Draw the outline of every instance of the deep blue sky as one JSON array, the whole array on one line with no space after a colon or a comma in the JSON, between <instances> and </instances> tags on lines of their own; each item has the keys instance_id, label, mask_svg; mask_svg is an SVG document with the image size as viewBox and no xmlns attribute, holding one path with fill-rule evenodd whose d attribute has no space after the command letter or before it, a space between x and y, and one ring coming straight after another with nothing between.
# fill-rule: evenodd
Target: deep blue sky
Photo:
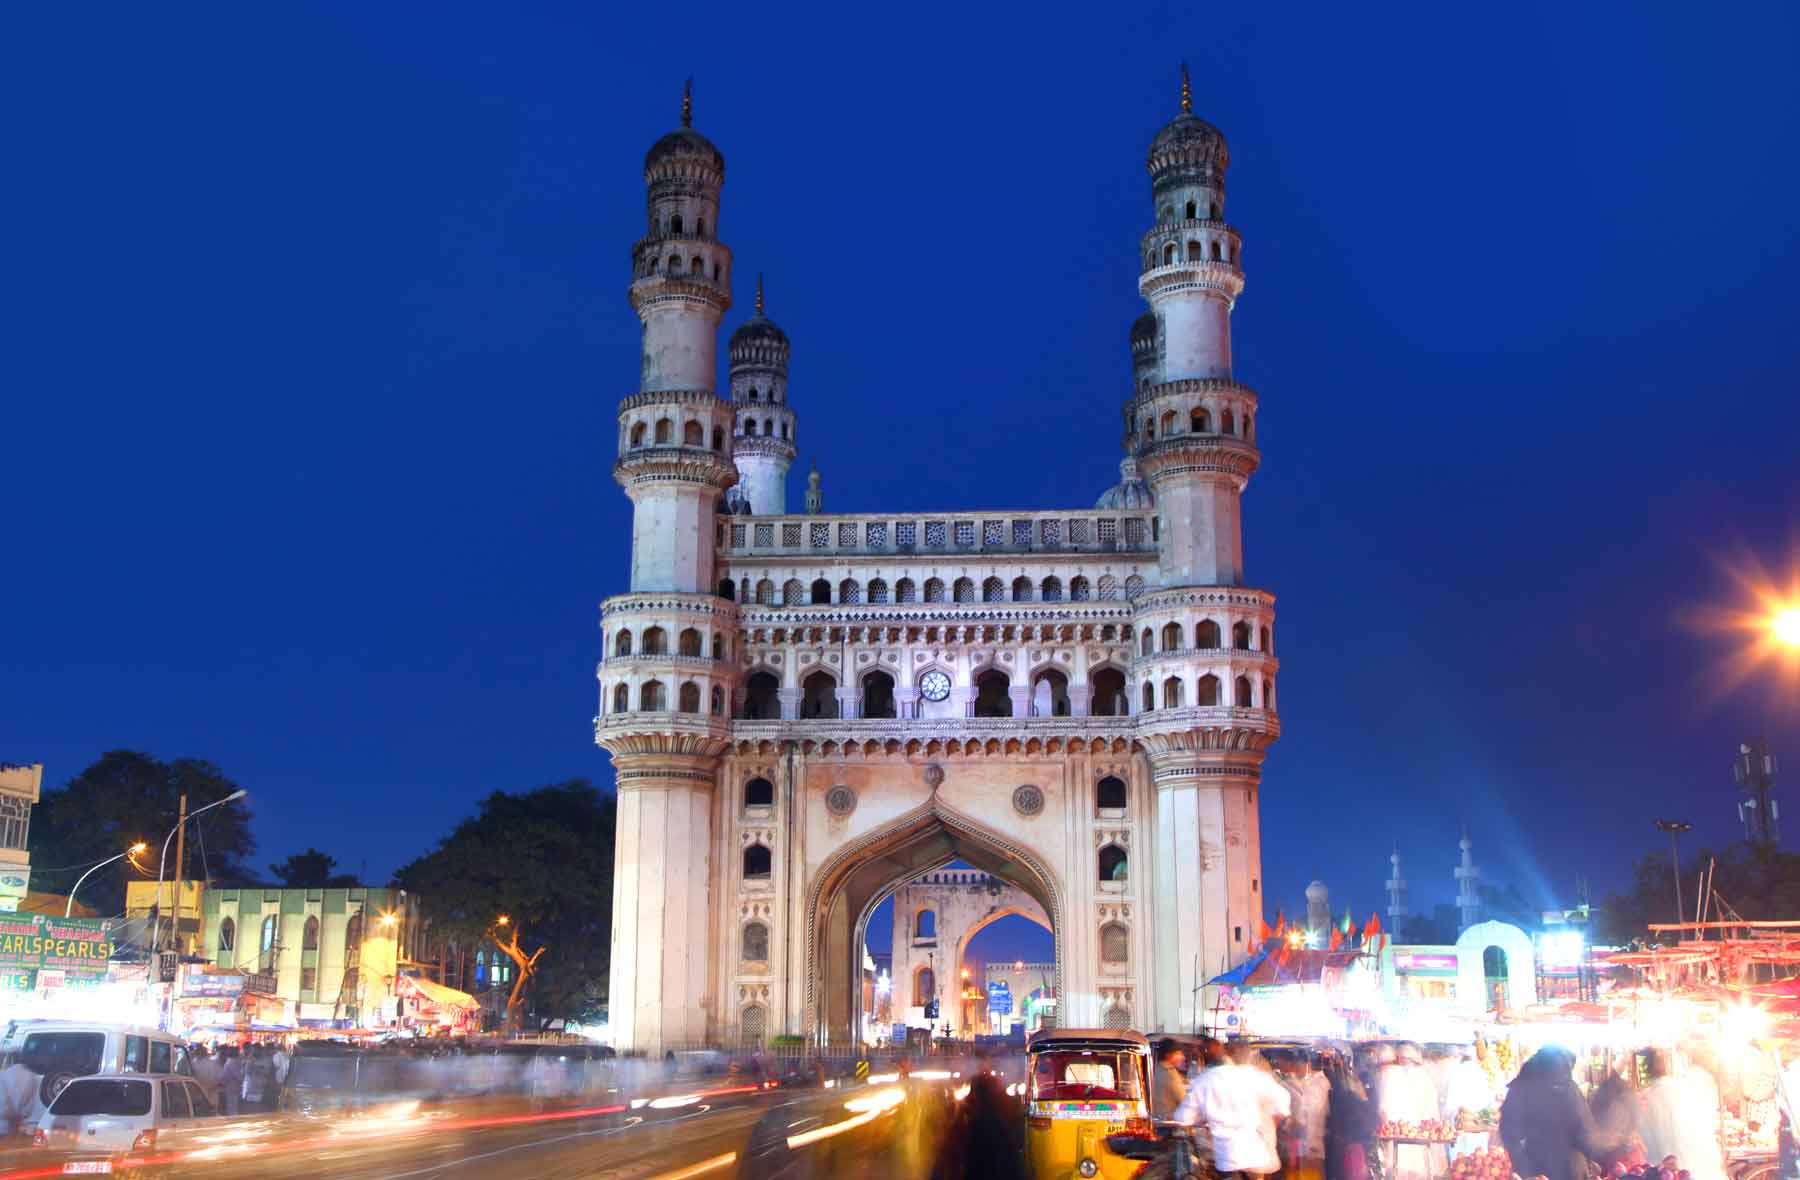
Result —
<instances>
[{"instance_id":1,"label":"deep blue sky","mask_svg":"<svg viewBox=\"0 0 1800 1180\"><path fill-rule=\"evenodd\" d=\"M0 758L42 761L57 783L112 746L211 758L251 790L265 863L311 843L376 877L430 845L486 791L610 771L591 741L597 601L626 584L629 505L610 478L616 403L637 379L638 328L625 300L630 243L643 232L642 154L676 120L681 79L696 76L696 122L729 159L722 232L737 258L741 320L756 271L794 345L792 400L833 510L1083 507L1114 479L1139 237L1151 218L1143 150L1176 108L1177 61L1193 63L1196 108L1231 140L1229 218L1244 231L1249 287L1236 316L1237 375L1260 392L1264 461L1245 502L1250 579L1279 594L1283 723L1261 796L1271 902L1321 874L1361 912L1377 906L1389 843L1401 843L1420 903L1449 894L1457 823L1469 820L1490 878L1547 899L1586 872L1602 892L1653 839L1652 816L1679 812L1716 840L1733 831L1728 760L1740 735L1764 728L1800 774L1800 705L1771 675L1719 690L1715 668L1731 642L1684 625L1689 609L1737 600L1725 556L1788 570L1800 511L1795 196L1800 189L1800 20L1786 4L1431 5L1241 8L1173 4L784 9L775 5L12 6L0 20L0 95L10 113L2 208L6 577L0 592Z\"/></svg>"}]
</instances>

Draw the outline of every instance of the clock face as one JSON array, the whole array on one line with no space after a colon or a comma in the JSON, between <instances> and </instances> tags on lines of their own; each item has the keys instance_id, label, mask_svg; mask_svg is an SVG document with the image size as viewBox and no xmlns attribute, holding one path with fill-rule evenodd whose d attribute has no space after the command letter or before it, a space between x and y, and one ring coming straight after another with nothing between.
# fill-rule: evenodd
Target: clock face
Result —
<instances>
[{"instance_id":1,"label":"clock face","mask_svg":"<svg viewBox=\"0 0 1800 1180\"><path fill-rule=\"evenodd\" d=\"M926 700L936 702L946 699L950 693L951 682L948 676L942 671L933 670L925 674L920 681L920 690Z\"/></svg>"}]
</instances>

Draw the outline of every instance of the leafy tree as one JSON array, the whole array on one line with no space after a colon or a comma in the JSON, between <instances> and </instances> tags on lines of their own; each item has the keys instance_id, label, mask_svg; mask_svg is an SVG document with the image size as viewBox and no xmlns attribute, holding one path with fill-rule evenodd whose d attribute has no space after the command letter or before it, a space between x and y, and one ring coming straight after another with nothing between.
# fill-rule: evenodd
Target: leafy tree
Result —
<instances>
[{"instance_id":1,"label":"leafy tree","mask_svg":"<svg viewBox=\"0 0 1800 1180\"><path fill-rule=\"evenodd\" d=\"M462 821L428 854L399 869L395 884L418 896L438 931L470 948L481 944L508 949L500 938L523 940L512 945L528 956L542 950L519 1001L546 1015L589 1019L604 1010L609 957L616 802L584 779L575 779L520 793L496 792L482 800L475 815ZM495 926L501 914L510 918L506 927Z\"/></svg>"},{"instance_id":2,"label":"leafy tree","mask_svg":"<svg viewBox=\"0 0 1800 1180\"><path fill-rule=\"evenodd\" d=\"M270 871L286 888L349 888L360 884L355 876L333 873L338 863L336 859L315 848L310 847L303 852L291 855L284 861L269 866Z\"/></svg>"},{"instance_id":3,"label":"leafy tree","mask_svg":"<svg viewBox=\"0 0 1800 1180\"><path fill-rule=\"evenodd\" d=\"M1711 868L1713 891L1719 901L1708 904L1708 920L1719 920L1730 915L1720 908L1720 903L1745 920L1782 920L1800 915L1800 856L1777 848L1740 842L1719 851L1703 849L1685 859L1681 867L1682 911L1688 921L1694 920L1702 874ZM1646 929L1650 923L1670 923L1676 919L1675 877L1667 851L1653 851L1637 859L1626 891L1609 896L1601 919L1604 938L1621 943L1637 939L1657 939Z\"/></svg>"},{"instance_id":4,"label":"leafy tree","mask_svg":"<svg viewBox=\"0 0 1800 1180\"><path fill-rule=\"evenodd\" d=\"M164 840L177 824L179 798L186 793L191 812L240 789L214 765L201 759L179 758L166 763L140 751L110 750L62 786L45 791L33 814L30 836L34 862L46 868L34 871L34 885L51 890L71 888L79 875L79 869L56 870L105 860L141 841L150 847L136 859L154 876ZM185 846L184 879L239 880L250 875L242 865L257 847L250 829L251 813L243 799L210 810L189 822ZM105 915L124 912L126 879L133 876L123 860L91 876L82 887L81 900ZM169 880L176 875L176 841L170 841L163 870Z\"/></svg>"}]
</instances>

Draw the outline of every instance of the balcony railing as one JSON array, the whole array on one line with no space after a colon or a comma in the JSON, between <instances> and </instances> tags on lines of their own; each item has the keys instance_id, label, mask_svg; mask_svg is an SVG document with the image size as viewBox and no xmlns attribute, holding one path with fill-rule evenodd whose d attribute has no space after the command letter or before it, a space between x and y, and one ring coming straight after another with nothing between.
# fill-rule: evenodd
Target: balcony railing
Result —
<instances>
[{"instance_id":1,"label":"balcony railing","mask_svg":"<svg viewBox=\"0 0 1800 1180\"><path fill-rule=\"evenodd\" d=\"M721 523L720 556L735 558L830 555L839 557L1113 553L1154 554L1155 530L1152 511L1092 511L1023 513L996 512L842 516L830 515L733 518Z\"/></svg>"}]
</instances>

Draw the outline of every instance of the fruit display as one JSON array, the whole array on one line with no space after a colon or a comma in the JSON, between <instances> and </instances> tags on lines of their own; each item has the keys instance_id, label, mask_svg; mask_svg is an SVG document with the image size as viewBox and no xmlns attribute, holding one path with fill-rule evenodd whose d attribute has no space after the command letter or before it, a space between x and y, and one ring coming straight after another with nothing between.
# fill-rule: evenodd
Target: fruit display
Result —
<instances>
[{"instance_id":1,"label":"fruit display","mask_svg":"<svg viewBox=\"0 0 1800 1180\"><path fill-rule=\"evenodd\" d=\"M1387 1139L1405 1139L1447 1143L1454 1141L1457 1136L1457 1129L1450 1123L1441 1119L1432 1119L1419 1122L1384 1121L1378 1126L1377 1137Z\"/></svg>"},{"instance_id":2,"label":"fruit display","mask_svg":"<svg viewBox=\"0 0 1800 1180\"><path fill-rule=\"evenodd\" d=\"M1450 1180L1510 1180L1512 1173L1510 1157L1504 1148L1492 1147L1486 1149L1461 1155L1451 1161L1449 1173Z\"/></svg>"},{"instance_id":3,"label":"fruit display","mask_svg":"<svg viewBox=\"0 0 1800 1180\"><path fill-rule=\"evenodd\" d=\"M1497 1094L1503 1092L1516 1075L1519 1064L1517 1050L1513 1043L1507 1040L1490 1041L1477 1036L1474 1047L1477 1061L1485 1073L1490 1091Z\"/></svg>"},{"instance_id":4,"label":"fruit display","mask_svg":"<svg viewBox=\"0 0 1800 1180\"><path fill-rule=\"evenodd\" d=\"M1623 1165L1614 1165L1613 1169L1605 1174L1615 1180L1692 1180L1692 1175L1688 1170L1662 1166L1652 1163L1647 1163L1629 1170ZM1674 1161L1672 1157L1665 1163Z\"/></svg>"}]
</instances>

